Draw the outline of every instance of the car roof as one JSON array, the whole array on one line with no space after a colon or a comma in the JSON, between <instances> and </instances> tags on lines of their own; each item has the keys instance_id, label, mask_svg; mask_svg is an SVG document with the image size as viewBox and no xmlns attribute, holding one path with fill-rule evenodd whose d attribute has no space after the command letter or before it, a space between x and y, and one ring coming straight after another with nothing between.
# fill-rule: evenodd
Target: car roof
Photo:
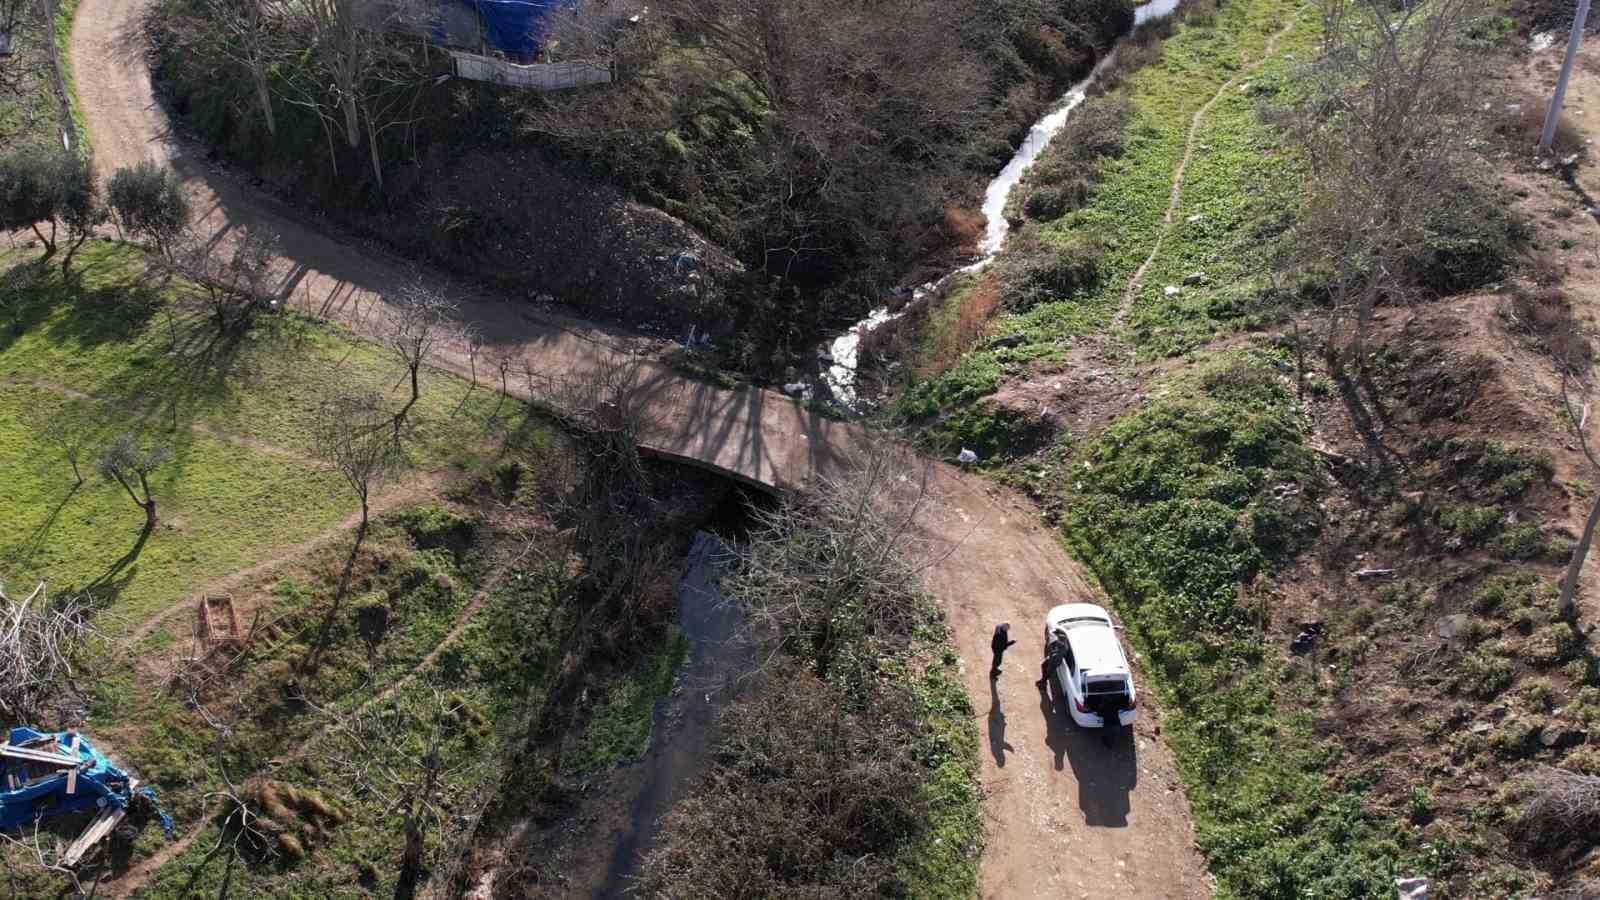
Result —
<instances>
[{"instance_id":1,"label":"car roof","mask_svg":"<svg viewBox=\"0 0 1600 900\"><path fill-rule=\"evenodd\" d=\"M1098 675L1127 674L1129 669L1109 614L1098 605L1087 603L1061 604L1051 610L1047 617L1047 626L1053 628L1060 623L1071 623L1066 626L1067 637L1079 669L1092 677Z\"/></svg>"}]
</instances>

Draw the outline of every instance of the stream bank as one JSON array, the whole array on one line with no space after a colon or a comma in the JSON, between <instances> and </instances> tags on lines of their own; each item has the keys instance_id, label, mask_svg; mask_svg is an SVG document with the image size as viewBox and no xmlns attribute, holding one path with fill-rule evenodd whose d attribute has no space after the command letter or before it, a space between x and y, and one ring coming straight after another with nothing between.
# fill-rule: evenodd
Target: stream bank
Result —
<instances>
[{"instance_id":1,"label":"stream bank","mask_svg":"<svg viewBox=\"0 0 1600 900\"><path fill-rule=\"evenodd\" d=\"M992 263L1004 246L1013 225L1003 212L1011 192L1061 129L1129 39L1144 25L1165 19L1177 10L1182 0L1153 0L1135 7L1132 29L1118 39L1083 79L1074 85L1031 127L1009 161L985 188L982 212L986 222L977 260L924 284L874 310L832 340L817 355L816 377L785 387L785 392L810 399L814 394L851 412L865 412L871 404L859 398L856 386L861 342L875 329L896 319L907 306L937 289L953 275L978 272Z\"/></svg>"}]
</instances>

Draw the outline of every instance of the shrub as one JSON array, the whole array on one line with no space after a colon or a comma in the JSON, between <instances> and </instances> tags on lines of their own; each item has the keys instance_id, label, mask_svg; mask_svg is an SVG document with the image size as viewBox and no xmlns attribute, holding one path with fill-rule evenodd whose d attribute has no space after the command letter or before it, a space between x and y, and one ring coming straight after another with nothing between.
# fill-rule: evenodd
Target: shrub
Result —
<instances>
[{"instance_id":1,"label":"shrub","mask_svg":"<svg viewBox=\"0 0 1600 900\"><path fill-rule=\"evenodd\" d=\"M55 220L66 208L69 191L80 180L73 176L82 167L73 155L62 152L43 152L19 149L0 156L0 231L31 228L45 245L47 257L55 252ZM49 222L48 233L39 227Z\"/></svg>"},{"instance_id":2,"label":"shrub","mask_svg":"<svg viewBox=\"0 0 1600 900\"><path fill-rule=\"evenodd\" d=\"M1011 310L1025 310L1043 302L1061 299L1078 291L1092 288L1099 279L1099 264L1105 248L1098 238L1078 230L1062 237L1044 239L1035 227L1027 226L1012 237L1007 253L1001 257L998 267L1004 305Z\"/></svg>"},{"instance_id":3,"label":"shrub","mask_svg":"<svg viewBox=\"0 0 1600 900\"><path fill-rule=\"evenodd\" d=\"M1441 508L1436 516L1439 526L1466 546L1478 546L1499 532L1502 522L1502 512L1496 507L1466 503L1449 505Z\"/></svg>"},{"instance_id":4,"label":"shrub","mask_svg":"<svg viewBox=\"0 0 1600 900\"><path fill-rule=\"evenodd\" d=\"M1592 344L1582 332L1573 315L1572 303L1560 288L1552 286L1530 290L1517 289L1510 294L1502 313L1512 326L1528 335L1549 353L1552 360L1576 374L1587 373L1593 364L1594 356Z\"/></svg>"},{"instance_id":5,"label":"shrub","mask_svg":"<svg viewBox=\"0 0 1600 900\"><path fill-rule=\"evenodd\" d=\"M145 160L134 167L119 168L113 175L108 184L108 201L119 227L130 234L151 240L163 254L167 253L173 242L189 223L192 213L190 200L174 172Z\"/></svg>"},{"instance_id":6,"label":"shrub","mask_svg":"<svg viewBox=\"0 0 1600 900\"><path fill-rule=\"evenodd\" d=\"M1517 785L1522 795L1518 825L1523 835L1539 844L1554 845L1576 840L1587 840L1590 833L1600 826L1600 777L1573 772L1551 766L1540 766L1521 778Z\"/></svg>"},{"instance_id":7,"label":"shrub","mask_svg":"<svg viewBox=\"0 0 1600 900\"><path fill-rule=\"evenodd\" d=\"M1463 658L1457 683L1459 688L1476 698L1486 700L1493 699L1510 686L1513 680L1513 673L1509 662L1480 649Z\"/></svg>"}]
</instances>

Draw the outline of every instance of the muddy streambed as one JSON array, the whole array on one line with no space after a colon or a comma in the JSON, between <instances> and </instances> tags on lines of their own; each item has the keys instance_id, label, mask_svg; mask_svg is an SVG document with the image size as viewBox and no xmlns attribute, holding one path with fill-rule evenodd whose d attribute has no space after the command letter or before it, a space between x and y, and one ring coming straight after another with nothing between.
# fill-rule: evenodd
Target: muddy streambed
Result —
<instances>
[{"instance_id":1,"label":"muddy streambed","mask_svg":"<svg viewBox=\"0 0 1600 900\"><path fill-rule=\"evenodd\" d=\"M618 900L627 896L641 856L651 848L659 820L685 795L711 749L717 711L734 694L739 678L751 670L754 657L748 644L737 638L744 614L735 604L724 602L717 580L729 554L729 548L715 535L702 531L695 533L676 586L679 628L691 645L671 696L658 703L654 715L651 743L643 758L630 766L622 783L634 790L618 789L614 841L595 848L595 854L610 854L602 882L596 885L591 895L596 900Z\"/></svg>"}]
</instances>

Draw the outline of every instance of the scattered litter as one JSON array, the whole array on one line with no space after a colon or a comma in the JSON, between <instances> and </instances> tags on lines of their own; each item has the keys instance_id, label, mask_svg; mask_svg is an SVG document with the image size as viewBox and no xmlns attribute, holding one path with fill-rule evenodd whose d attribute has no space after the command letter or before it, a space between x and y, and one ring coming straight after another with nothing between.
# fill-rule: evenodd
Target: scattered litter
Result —
<instances>
[{"instance_id":1,"label":"scattered litter","mask_svg":"<svg viewBox=\"0 0 1600 900\"><path fill-rule=\"evenodd\" d=\"M1206 277L1203 272L1196 271L1186 275L1182 281L1183 286L1196 286L1200 285L1205 281Z\"/></svg>"},{"instance_id":2,"label":"scattered litter","mask_svg":"<svg viewBox=\"0 0 1600 900\"><path fill-rule=\"evenodd\" d=\"M1297 654L1302 654L1311 650L1317 640L1326 634L1324 623L1320 621L1302 623L1300 632L1292 641L1290 647L1291 651Z\"/></svg>"},{"instance_id":3,"label":"scattered litter","mask_svg":"<svg viewBox=\"0 0 1600 900\"><path fill-rule=\"evenodd\" d=\"M1203 214L1193 214L1186 219L1187 224L1194 224L1203 220Z\"/></svg>"},{"instance_id":4,"label":"scattered litter","mask_svg":"<svg viewBox=\"0 0 1600 900\"><path fill-rule=\"evenodd\" d=\"M156 802L154 790L139 787L138 782L113 764L76 731L45 733L26 727L14 727L0 748L0 829L11 830L34 824L44 818L98 808L99 814L62 854L63 865L75 866L94 845L108 836L125 818L128 806L136 800L150 805L170 840L172 833L172 821Z\"/></svg>"},{"instance_id":5,"label":"scattered litter","mask_svg":"<svg viewBox=\"0 0 1600 900\"><path fill-rule=\"evenodd\" d=\"M783 390L785 394L794 397L799 397L803 396L806 390L806 385L799 382L791 382L783 385Z\"/></svg>"},{"instance_id":6,"label":"scattered litter","mask_svg":"<svg viewBox=\"0 0 1600 900\"><path fill-rule=\"evenodd\" d=\"M962 448L957 457L958 463L965 465L975 464L978 460L978 455L973 451L966 448Z\"/></svg>"},{"instance_id":7,"label":"scattered litter","mask_svg":"<svg viewBox=\"0 0 1600 900\"><path fill-rule=\"evenodd\" d=\"M1004 349L1013 348L1019 346L1025 342L1025 336L1021 334L1011 334L992 340L989 345L989 349Z\"/></svg>"},{"instance_id":8,"label":"scattered litter","mask_svg":"<svg viewBox=\"0 0 1600 900\"><path fill-rule=\"evenodd\" d=\"M1530 50L1535 53L1538 53L1548 49L1556 43L1556 32L1550 31L1537 33L1531 36L1530 43Z\"/></svg>"},{"instance_id":9,"label":"scattered litter","mask_svg":"<svg viewBox=\"0 0 1600 900\"><path fill-rule=\"evenodd\" d=\"M1163 290L1164 295L1168 297L1178 295L1180 292L1180 288L1175 285L1166 285Z\"/></svg>"},{"instance_id":10,"label":"scattered litter","mask_svg":"<svg viewBox=\"0 0 1600 900\"><path fill-rule=\"evenodd\" d=\"M1397 900L1426 900L1428 891L1428 879L1421 877L1411 877L1409 878L1395 878L1395 885L1397 892Z\"/></svg>"},{"instance_id":11,"label":"scattered litter","mask_svg":"<svg viewBox=\"0 0 1600 900\"><path fill-rule=\"evenodd\" d=\"M1396 572L1392 569L1386 568L1362 568L1351 573L1358 579L1363 580L1374 578L1393 578Z\"/></svg>"}]
</instances>

